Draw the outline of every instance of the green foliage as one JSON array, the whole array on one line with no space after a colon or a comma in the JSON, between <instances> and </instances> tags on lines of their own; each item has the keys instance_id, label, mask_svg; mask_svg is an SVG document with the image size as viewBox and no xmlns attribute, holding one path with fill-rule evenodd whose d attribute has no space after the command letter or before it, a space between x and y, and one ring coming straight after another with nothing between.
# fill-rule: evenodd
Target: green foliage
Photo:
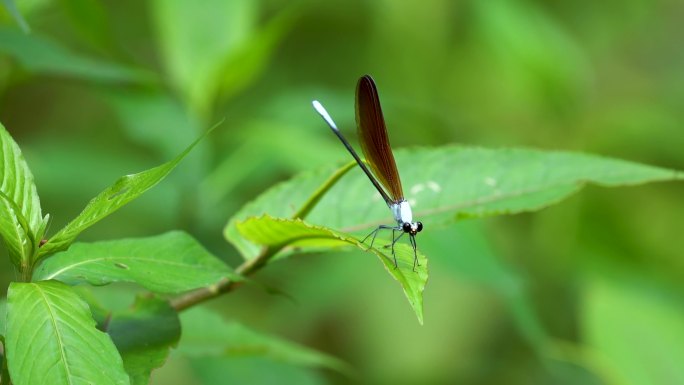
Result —
<instances>
[{"instance_id":1,"label":"green foliage","mask_svg":"<svg viewBox=\"0 0 684 385\"><path fill-rule=\"evenodd\" d=\"M181 326L176 312L167 302L153 297L137 297L133 306L129 309L112 313L108 317L106 321L106 331L112 339L122 357L124 367L133 385L143 385L148 384L151 371L163 365L171 348L176 346L181 334Z\"/></svg>"},{"instance_id":2,"label":"green foliage","mask_svg":"<svg viewBox=\"0 0 684 385\"><path fill-rule=\"evenodd\" d=\"M65 355L70 365L74 359L108 369L136 384L320 384L349 382L347 366L331 356L345 357L362 376L358 382L386 384L672 384L684 381L677 357L683 356L681 230L684 226L681 184L656 184L617 191L596 188L574 195L585 185L619 186L680 179L684 159L682 58L678 53L682 29L673 1L563 2L523 1L324 2L212 1L201 4L173 2L103 2L96 0L3 0L0 12L0 92L3 120L15 139L0 129L0 236L10 258L0 258L5 283L34 280L38 283L11 283L9 314L0 300L0 331L12 338L3 341L1 384L10 383L6 363L13 369L12 383L65 383L48 371L16 372L23 362L43 364L50 326L38 307L23 311L15 304L36 299L32 288L60 288L70 293L57 303L64 334L86 324L89 331L62 344L69 354L85 338L109 343L105 353ZM417 144L426 147L396 151L405 190L426 230L417 237L422 267L410 272L413 254L403 239L397 247L400 267L394 270L385 231L368 253L348 253L378 224L391 224L391 215L355 164L336 170L324 166L350 159L310 108L311 98L324 99L345 132L353 132L353 81L365 72L377 79L394 148ZM226 127L196 148L168 182L141 196L155 179L121 181L94 200L78 218L59 231L101 187L142 163L160 164L181 152L207 124L226 116ZM370 253L375 254L404 291L425 326L416 323L392 280L380 279ZM239 294L214 302L216 314L190 307L238 289ZM532 146L546 151L443 146L455 142L494 148ZM290 301L250 288L252 282L286 293ZM586 151L665 167L658 168L573 152ZM129 205L80 236L83 229L119 208L119 203ZM235 272L253 277L244 279L213 255L241 264ZM223 234L238 251L228 248L216 229L231 218ZM184 338L173 352L180 330L177 312L182 312ZM286 341L275 334L289 336L326 354ZM47 228L58 236L39 248ZM425 289L427 255L430 259L430 284ZM309 252L317 255L296 260L285 257ZM108 206L107 193L123 199ZM100 383L97 373L83 383ZM39 203L32 173L41 191ZM490 217L530 212L534 215Z\"/></svg>"},{"instance_id":3,"label":"green foliage","mask_svg":"<svg viewBox=\"0 0 684 385\"><path fill-rule=\"evenodd\" d=\"M37 260L56 252L66 249L81 232L136 198L165 178L204 136L202 136L193 143L174 159L161 165L139 173L121 177L111 186L92 199L80 214L73 220L49 239L38 251Z\"/></svg>"},{"instance_id":4,"label":"green foliage","mask_svg":"<svg viewBox=\"0 0 684 385\"><path fill-rule=\"evenodd\" d=\"M557 202L577 191L586 183L615 186L677 179L677 174L673 171L590 155L519 149L492 150L460 147L447 147L439 149L421 149L397 152L397 162L409 187L406 198L414 205L414 215L429 228L433 225L443 225L460 217L477 217L537 210ZM329 191L316 190L313 186L323 183L324 175L307 173L279 185L261 195L232 218L225 230L226 237L242 251L245 258L256 258L260 250L253 243L275 247L277 252L288 244L298 251L309 248L317 250L339 246L339 240L363 247L356 238L324 228L310 225L300 221L290 221L268 217L245 219L261 213L286 217L296 216L302 211L295 208L306 206L308 194L320 195L325 194L307 219L311 223L324 223L334 228L353 230L360 228L370 229L389 216L381 202L363 174L358 172L345 178ZM395 271L391 259L377 249L373 249L389 271L401 285L422 324L422 294L427 278L427 270L420 269L420 275L410 274L413 258L409 248L400 247L397 254L400 261L409 260L409 264ZM455 173L459 179L451 178Z\"/></svg>"},{"instance_id":5,"label":"green foliage","mask_svg":"<svg viewBox=\"0 0 684 385\"><path fill-rule=\"evenodd\" d=\"M217 314L199 308L185 312L180 316L185 331L182 337L179 349L182 353L190 357L205 358L240 358L259 358L277 362L306 367L325 367L351 375L351 369L347 364L335 358L312 349L295 344L277 337L258 332L236 322L224 320Z\"/></svg>"},{"instance_id":6,"label":"green foliage","mask_svg":"<svg viewBox=\"0 0 684 385\"><path fill-rule=\"evenodd\" d=\"M678 176L675 171L590 155L522 149L487 149L449 146L435 149L398 150L395 154L405 187L406 198L412 203L415 218L422 221L428 230L431 226L447 224L458 218L510 214L538 210L558 202L581 189L585 184L592 183L604 186L632 185L656 181L676 180ZM329 191L307 218L308 222L346 231L370 230L391 218L385 206L363 173L359 170L351 173ZM292 217L331 171L323 170L317 173L304 173L265 192L238 212L230 221L223 234L242 252L244 258L252 259L259 251L239 236L235 229L239 221L264 213L277 217Z\"/></svg>"},{"instance_id":7,"label":"green foliage","mask_svg":"<svg viewBox=\"0 0 684 385\"><path fill-rule=\"evenodd\" d=\"M88 57L73 53L58 44L34 34L29 35L6 27L0 27L0 52L14 58L27 70L38 73L67 76L105 83L116 83L120 82L135 83L149 83L154 81L154 76L148 72L99 59Z\"/></svg>"},{"instance_id":8,"label":"green foliage","mask_svg":"<svg viewBox=\"0 0 684 385\"><path fill-rule=\"evenodd\" d=\"M257 218L252 218L237 224L238 231L247 239L261 245L265 245L279 249L286 245L292 248L294 252L308 248L323 250L338 247L345 244L354 245L366 251L368 247L352 236L319 226L314 226L297 219L293 220L279 219L265 215ZM382 251L379 245L383 245L383 239L377 239L375 247L370 250L377 255L389 274L399 282L420 323L423 324L423 292L428 278L427 265L427 260L422 253L418 253L418 264L414 272L414 255L412 247L402 244L395 245L395 252L397 264L396 268L390 250L385 246L386 251Z\"/></svg>"},{"instance_id":9,"label":"green foliage","mask_svg":"<svg viewBox=\"0 0 684 385\"><path fill-rule=\"evenodd\" d=\"M257 3L247 0L226 1L213 0L200 7L192 3L160 1L152 2L154 11L156 26L171 83L176 87L189 106L202 116L207 114L219 91L223 91L224 95L234 93L244 86L259 73L275 44L291 24L291 15L285 12L261 29L257 28ZM205 18L210 14L219 14L225 19L220 23L205 23Z\"/></svg>"},{"instance_id":10,"label":"green foliage","mask_svg":"<svg viewBox=\"0 0 684 385\"><path fill-rule=\"evenodd\" d=\"M632 273L620 278L612 277L591 277L583 295L583 305L582 330L587 342L594 352L590 357L596 360L617 382L628 385L645 384L675 384L684 382L684 370L679 363L679 357L684 357L684 346L679 342L684 341L684 311L676 305L681 303L682 298L652 284L642 278L635 277Z\"/></svg>"},{"instance_id":11,"label":"green foliage","mask_svg":"<svg viewBox=\"0 0 684 385\"><path fill-rule=\"evenodd\" d=\"M37 281L55 279L71 285L86 283L94 285L105 285L114 282L126 282L135 283L151 291L159 293L176 293L214 284L223 278L240 279L227 265L210 253L192 237L185 232L173 231L165 234L146 238L128 239L90 243L78 243L48 259L35 271L33 279Z\"/></svg>"},{"instance_id":12,"label":"green foliage","mask_svg":"<svg viewBox=\"0 0 684 385\"><path fill-rule=\"evenodd\" d=\"M22 15L17 8L15 2L12 0L3 0L2 3L4 7L11 15L17 23L21 28L24 33L30 32L30 28L28 24Z\"/></svg>"},{"instance_id":13,"label":"green foliage","mask_svg":"<svg viewBox=\"0 0 684 385\"><path fill-rule=\"evenodd\" d=\"M31 352L14 348L26 338L24 329L14 330L30 315L27 310L43 299L45 316L55 327L53 348L45 351L45 363L61 353L64 382L75 372L89 378L96 370L86 364L67 360L65 338L70 341L64 317L71 312L65 303L81 308L79 328L95 327L85 304L67 287L51 280L58 279L70 285L85 283L103 285L115 282L135 283L153 292L176 293L197 288L201 289L238 282L242 279L187 234L178 231L144 239L126 239L69 246L79 233L151 188L167 175L198 142L201 137L173 160L145 172L124 177L91 201L81 214L38 249L27 249L18 261L34 261L66 249L43 262L33 276L39 283L13 284L9 295L7 344L9 368L17 383L32 381L30 371L20 364ZM517 149L491 150L461 147L398 151L397 159L408 187L407 197L415 208L415 215L429 225L444 225L458 218L506 214L537 210L557 202L577 191L586 183L614 186L678 179L674 171L588 155ZM242 272L250 273L273 259L304 251L324 251L351 245L366 250L366 246L348 232L376 226L388 213L381 214L375 207L383 208L363 175L348 172L355 167L349 164L336 171L303 174L266 192L235 215L225 229L226 237L237 245L247 260ZM180 330L175 310L162 300L139 298L135 305L126 311L112 312L98 306L94 308L117 348L128 376L107 374L111 377L140 384L148 383L152 370L163 365L171 347L177 343ZM3 233L4 238L16 241L15 245L34 244L45 229L31 174L17 146L7 132L3 131L4 172L24 187L14 188L8 181L3 192L7 222L25 233ZM427 258L419 251L419 264L414 271L413 249L405 244L395 245L396 269L391 252L383 239L378 239L371 251L378 256L390 275L399 282L419 321L423 324L423 293L427 280ZM224 330L225 340L215 338L220 326L210 328L216 342L237 344L239 351L255 349L261 352L259 357L325 366L346 371L344 365L329 358L233 325ZM531 341L538 344L541 352L548 350L545 334L539 329L523 297L513 297L510 304ZM344 232L308 223L332 223ZM460 184L450 183L453 171L460 175ZM260 212L285 216L280 218L265 214L254 216Z\"/></svg>"},{"instance_id":14,"label":"green foliage","mask_svg":"<svg viewBox=\"0 0 684 385\"><path fill-rule=\"evenodd\" d=\"M212 385L213 384L232 383L256 385L268 385L276 383L283 383L303 385L323 385L328 383L323 375L291 364L271 360L267 358L237 355L226 358L220 357L206 357L190 359L190 364L197 376L200 384Z\"/></svg>"},{"instance_id":15,"label":"green foliage","mask_svg":"<svg viewBox=\"0 0 684 385\"><path fill-rule=\"evenodd\" d=\"M105 333L97 330L86 303L67 286L59 282L47 281L35 283L12 283L8 291L6 350L10 375L14 384L39 384L48 379L54 384L92 383L103 384L129 384L129 379L124 370L121 358L114 345Z\"/></svg>"},{"instance_id":16,"label":"green foliage","mask_svg":"<svg viewBox=\"0 0 684 385\"><path fill-rule=\"evenodd\" d=\"M0 184L2 188L0 192L0 234L9 252L10 257L15 266L25 265L29 263L37 248L47 224L47 217L43 220L39 199L31 172L19 148L2 124L0 124L0 155L2 155L2 162L0 166Z\"/></svg>"}]
</instances>

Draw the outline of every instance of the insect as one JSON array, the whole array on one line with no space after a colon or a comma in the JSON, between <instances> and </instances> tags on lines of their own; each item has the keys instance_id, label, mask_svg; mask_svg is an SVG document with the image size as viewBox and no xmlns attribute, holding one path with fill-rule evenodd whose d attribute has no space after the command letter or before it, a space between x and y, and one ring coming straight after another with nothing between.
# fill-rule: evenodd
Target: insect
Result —
<instances>
[{"instance_id":1,"label":"insect","mask_svg":"<svg viewBox=\"0 0 684 385\"><path fill-rule=\"evenodd\" d=\"M394 247L395 243L405 234L409 234L409 240L414 252L414 258L413 271L419 265L417 256L415 235L423 230L423 224L419 221L414 222L410 204L404 197L402 186L388 137L375 82L369 75L364 75L358 81L356 91L356 112L357 132L366 163L360 159L357 153L341 133L332 119L320 102L313 100L313 106L351 154L385 201L396 220L396 226L381 225L365 237L362 243L372 236L369 248L373 246L377 233L382 229L392 230L392 242L391 247L395 268L397 263ZM396 236L395 232L401 232ZM367 166L367 162L371 170Z\"/></svg>"}]
</instances>

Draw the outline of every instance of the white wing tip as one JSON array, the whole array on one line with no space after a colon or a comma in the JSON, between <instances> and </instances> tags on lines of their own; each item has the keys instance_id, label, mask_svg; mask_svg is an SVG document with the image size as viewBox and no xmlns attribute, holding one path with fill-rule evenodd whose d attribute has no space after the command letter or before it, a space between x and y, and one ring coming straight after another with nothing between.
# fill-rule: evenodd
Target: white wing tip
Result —
<instances>
[{"instance_id":1,"label":"white wing tip","mask_svg":"<svg viewBox=\"0 0 684 385\"><path fill-rule=\"evenodd\" d=\"M335 129L337 129L336 125L327 111L319 101L313 99L312 104L314 108L321 116L326 122L328 125Z\"/></svg>"}]
</instances>

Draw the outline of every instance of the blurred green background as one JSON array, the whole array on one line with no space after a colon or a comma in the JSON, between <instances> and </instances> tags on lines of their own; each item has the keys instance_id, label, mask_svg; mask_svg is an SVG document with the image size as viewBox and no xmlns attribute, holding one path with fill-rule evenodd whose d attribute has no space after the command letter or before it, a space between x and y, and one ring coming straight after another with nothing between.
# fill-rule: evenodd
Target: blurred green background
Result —
<instances>
[{"instance_id":1,"label":"blurred green background","mask_svg":"<svg viewBox=\"0 0 684 385\"><path fill-rule=\"evenodd\" d=\"M152 1L14 0L32 31L27 35L4 9L0 29L0 119L20 145L35 176L44 211L52 214L52 233L78 214L88 200L121 175L140 171L170 159L210 125L226 120L164 183L79 237L83 241L154 235L174 228L189 231L234 267L241 262L238 253L222 239L222 228L234 211L270 186L298 172L348 161L348 155L310 107L310 100L319 98L353 139L355 82L361 74L372 73L378 85L393 146L436 146L449 143L494 147L523 146L588 152L684 170L684 3L678 0L540 1L487 0L353 1L158 0ZM684 187L679 182L609 190L592 187L558 205L533 214L464 221L443 229L426 228L418 244L429 257L431 276L425 294L425 325L420 327L401 292L372 255L359 252L306 256L274 263L255 278L288 293L292 300L249 285L207 305L229 318L340 357L359 370L355 380L330 371L291 367L278 362L246 357L230 359L189 359L175 352L165 367L153 373L153 384L291 383L302 384L684 384ZM4 283L17 278L7 262L2 262Z\"/></svg>"}]
</instances>

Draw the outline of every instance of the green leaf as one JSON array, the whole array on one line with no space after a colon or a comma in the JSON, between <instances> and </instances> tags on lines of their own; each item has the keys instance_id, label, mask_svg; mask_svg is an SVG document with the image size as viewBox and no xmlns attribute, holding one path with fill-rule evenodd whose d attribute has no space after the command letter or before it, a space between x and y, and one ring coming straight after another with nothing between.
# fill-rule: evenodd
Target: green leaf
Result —
<instances>
[{"instance_id":1,"label":"green leaf","mask_svg":"<svg viewBox=\"0 0 684 385\"><path fill-rule=\"evenodd\" d=\"M179 101L167 92L163 90L155 90L126 89L117 91L113 90L107 93L106 99L117 114L128 137L138 143L155 150L161 155L169 157L174 156L196 137L201 130L199 122L190 115Z\"/></svg>"},{"instance_id":2,"label":"green leaf","mask_svg":"<svg viewBox=\"0 0 684 385\"><path fill-rule=\"evenodd\" d=\"M144 297L138 296L132 308L111 314L106 329L123 358L123 365L130 377L132 385L144 385L149 383L150 374L153 369L161 367L167 359L170 349L176 346L181 334L181 325L176 312L166 301L152 297Z\"/></svg>"},{"instance_id":3,"label":"green leaf","mask_svg":"<svg viewBox=\"0 0 684 385\"><path fill-rule=\"evenodd\" d=\"M1 300L0 298L0 336L4 337L6 335L7 303L6 298L2 298Z\"/></svg>"},{"instance_id":4,"label":"green leaf","mask_svg":"<svg viewBox=\"0 0 684 385\"><path fill-rule=\"evenodd\" d=\"M232 384L266 385L279 384L318 385L325 385L330 383L323 374L313 369L296 366L262 357L256 356L244 356L236 355L229 357L194 357L189 360L195 376L201 385Z\"/></svg>"},{"instance_id":5,"label":"green leaf","mask_svg":"<svg viewBox=\"0 0 684 385\"><path fill-rule=\"evenodd\" d=\"M40 203L33 177L19 147L6 130L0 123L0 155L2 159L0 166L0 233L8 250L13 263L17 265L28 262L40 240L47 220L43 221Z\"/></svg>"},{"instance_id":6,"label":"green leaf","mask_svg":"<svg viewBox=\"0 0 684 385\"><path fill-rule=\"evenodd\" d=\"M490 60L486 65L493 71L494 75L485 80L486 87L494 87L504 81L507 86L505 92L497 93L493 99L506 108L529 108L529 105L554 107L561 111L572 111L581 92L585 90L592 76L591 69L584 51L577 43L544 8L535 4L527 4L496 1L478 2L472 6L472 15L475 27L473 31L479 54L485 54ZM526 104L520 100L536 99L534 103Z\"/></svg>"},{"instance_id":7,"label":"green leaf","mask_svg":"<svg viewBox=\"0 0 684 385\"><path fill-rule=\"evenodd\" d=\"M345 246L351 244L367 251L368 247L352 236L323 227L311 225L298 219L292 220L276 218L265 215L260 217L251 218L237 225L238 230L246 238L255 243L272 247L277 249L287 245L292 249L307 248L321 249ZM423 300L422 296L428 276L427 269L427 258L422 254L418 252L419 265L413 271L414 257L413 249L405 244L397 244L395 248L397 263L396 269L389 249L382 251L377 247L384 244L383 240L377 238L374 248L370 249L380 260L389 274L399 282L420 323L423 324Z\"/></svg>"},{"instance_id":8,"label":"green leaf","mask_svg":"<svg viewBox=\"0 0 684 385\"><path fill-rule=\"evenodd\" d=\"M274 336L266 335L250 329L239 323L222 319L219 315L201 308L194 308L181 314L180 318L183 326L183 331L179 351L191 357L226 357L233 358L248 357L263 358L292 365L308 367L323 367L349 374L351 369L349 365L333 357L306 347L301 346Z\"/></svg>"},{"instance_id":9,"label":"green leaf","mask_svg":"<svg viewBox=\"0 0 684 385\"><path fill-rule=\"evenodd\" d=\"M22 67L31 72L45 74L68 76L88 80L111 83L127 82L132 83L148 83L155 80L154 76L148 72L99 59L91 58L74 53L52 41L34 34L28 35L14 29L0 26L0 53L8 55L15 59Z\"/></svg>"},{"instance_id":10,"label":"green leaf","mask_svg":"<svg viewBox=\"0 0 684 385\"><path fill-rule=\"evenodd\" d=\"M231 53L222 64L223 68L217 81L221 84L220 90L222 98L227 98L234 95L254 82L265 69L278 44L295 23L299 8L299 4L293 3L283 7L276 15L249 35L249 39L243 42L235 49Z\"/></svg>"},{"instance_id":11,"label":"green leaf","mask_svg":"<svg viewBox=\"0 0 684 385\"><path fill-rule=\"evenodd\" d=\"M81 232L136 198L165 178L178 164L213 128L212 128L194 142L173 160L148 170L138 173L121 177L111 186L92 199L81 213L44 244L39 250L38 259L50 254L66 249Z\"/></svg>"},{"instance_id":12,"label":"green leaf","mask_svg":"<svg viewBox=\"0 0 684 385\"><path fill-rule=\"evenodd\" d=\"M682 298L671 291L656 287L632 275L628 279L592 278L585 289L583 318L582 322L585 342L594 349L595 354L606 367L606 371L615 375L618 383L628 385L684 384L684 368L681 364L681 357L684 357L684 308Z\"/></svg>"},{"instance_id":13,"label":"green leaf","mask_svg":"<svg viewBox=\"0 0 684 385\"><path fill-rule=\"evenodd\" d=\"M173 2L157 0L151 3L165 63L172 83L181 91L187 102L193 109L202 113L207 111L220 84L220 79L226 63L239 48L247 42L254 29L257 20L256 3L249 0L236 0L232 1L212 0L199 5L192 2Z\"/></svg>"},{"instance_id":14,"label":"green leaf","mask_svg":"<svg viewBox=\"0 0 684 385\"><path fill-rule=\"evenodd\" d=\"M17 8L15 2L12 0L2 0L3 5L8 12L17 23L20 27L24 33L28 33L31 31L28 24L22 15Z\"/></svg>"},{"instance_id":15,"label":"green leaf","mask_svg":"<svg viewBox=\"0 0 684 385\"><path fill-rule=\"evenodd\" d=\"M60 5L61 11L66 15L68 20L80 39L88 43L90 47L99 52L110 53L116 49L116 44L113 35L112 26L108 17L108 10L102 2L95 0L61 0Z\"/></svg>"},{"instance_id":16,"label":"green leaf","mask_svg":"<svg viewBox=\"0 0 684 385\"><path fill-rule=\"evenodd\" d=\"M444 250L457 250L457 257L439 258L439 266L433 266L433 269L438 269L443 273L451 273L456 276L486 284L498 293L502 302L507 305L512 317L516 324L522 337L526 338L529 344L543 357L547 352L550 339L542 322L536 314L525 280L515 269L504 262L505 258L501 257L492 246L489 241L481 221L471 220L452 224L441 229L432 229L429 241L423 243L423 250L430 255L435 255Z\"/></svg>"},{"instance_id":17,"label":"green leaf","mask_svg":"<svg viewBox=\"0 0 684 385\"><path fill-rule=\"evenodd\" d=\"M179 231L173 231L158 236L89 243L76 243L66 251L56 254L41 264L34 274L34 280L48 280L55 279L71 285L86 283L97 285L103 285L115 282L129 282L138 284L153 292L164 293L175 293L211 285L226 277L236 280L240 278L228 266L208 251L189 234Z\"/></svg>"},{"instance_id":18,"label":"green leaf","mask_svg":"<svg viewBox=\"0 0 684 385\"><path fill-rule=\"evenodd\" d=\"M341 170L336 170L331 167L317 172L305 172L286 182L278 184L265 192L254 201L247 204L230 219L224 230L224 237L237 248L245 259L254 258L260 252L261 248L243 237L237 229L237 223L251 217L267 213L273 216L284 217L292 217L304 207L309 206L306 215L315 207L308 203L319 204L320 199L312 199L314 195L319 196L319 188L329 179L330 175L339 174Z\"/></svg>"},{"instance_id":19,"label":"green leaf","mask_svg":"<svg viewBox=\"0 0 684 385\"><path fill-rule=\"evenodd\" d=\"M129 384L129 379L123 367L121 358L110 338L104 333L96 329L87 304L67 286L59 282L49 281L36 283L11 283L8 293L8 310L6 345L8 365L12 381L15 385L30 384Z\"/></svg>"},{"instance_id":20,"label":"green leaf","mask_svg":"<svg viewBox=\"0 0 684 385\"><path fill-rule=\"evenodd\" d=\"M675 171L630 162L585 154L565 152L550 152L528 149L490 149L455 146L438 148L399 149L395 154L407 199L412 203L414 219L422 221L427 232L434 226L446 224L465 217L478 217L534 211L556 203L578 191L588 183L606 186L632 185L657 181L682 179ZM330 189L306 218L309 223L319 224L345 232L357 232L361 237L379 225L393 222L390 212L362 171L353 170ZM329 170L305 173L271 188L241 210L230 220L224 232L225 237L238 248L247 260L257 255L259 249L240 236L235 227L239 221L265 213L277 217L287 218L295 214L333 171Z\"/></svg>"}]
</instances>

